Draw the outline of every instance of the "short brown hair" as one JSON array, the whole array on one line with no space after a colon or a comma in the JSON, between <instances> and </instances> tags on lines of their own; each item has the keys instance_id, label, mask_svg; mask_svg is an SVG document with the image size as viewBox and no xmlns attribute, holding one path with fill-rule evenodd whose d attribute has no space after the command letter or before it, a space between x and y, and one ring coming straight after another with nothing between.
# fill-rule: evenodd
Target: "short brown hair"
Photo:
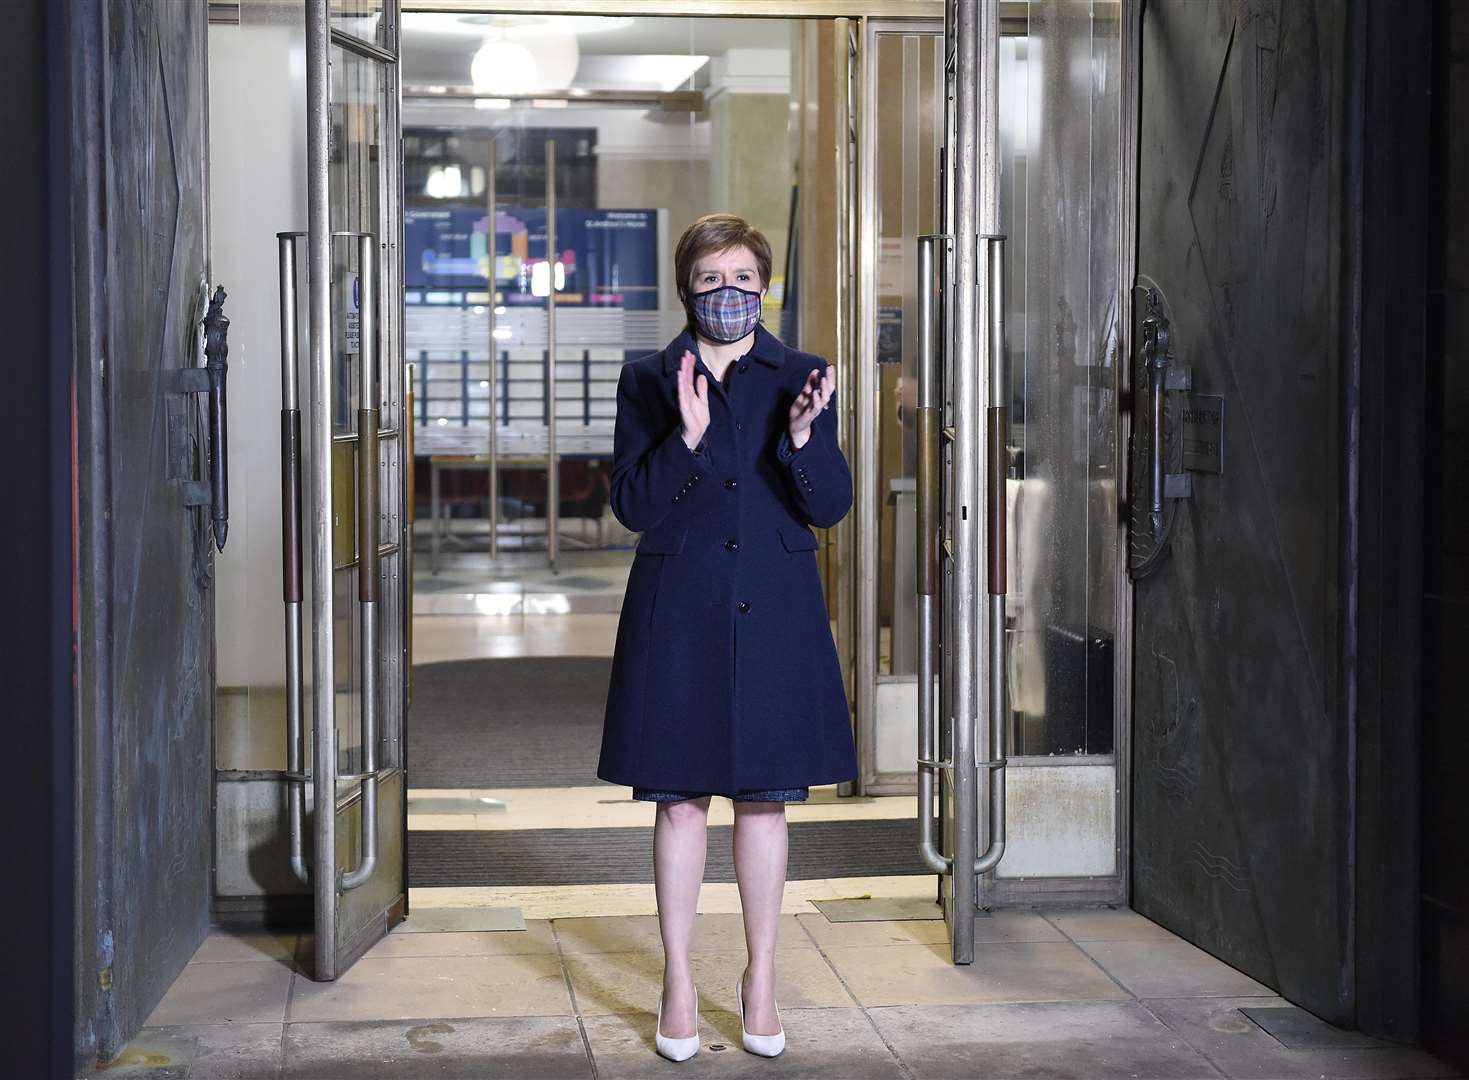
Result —
<instances>
[{"instance_id":1,"label":"short brown hair","mask_svg":"<svg viewBox=\"0 0 1469 1080\"><path fill-rule=\"evenodd\" d=\"M733 247L743 246L753 254L764 289L769 287L772 269L772 251L769 242L761 232L741 217L728 213L712 213L699 217L686 228L677 243L674 255L678 294L687 306L688 298L688 287L696 262L705 255L721 252Z\"/></svg>"}]
</instances>

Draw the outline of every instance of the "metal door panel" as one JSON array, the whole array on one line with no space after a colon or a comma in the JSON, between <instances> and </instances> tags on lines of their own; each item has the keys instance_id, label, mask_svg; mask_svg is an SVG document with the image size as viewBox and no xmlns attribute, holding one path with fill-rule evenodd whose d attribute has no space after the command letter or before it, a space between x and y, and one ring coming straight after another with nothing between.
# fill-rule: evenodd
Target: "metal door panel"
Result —
<instances>
[{"instance_id":1,"label":"metal door panel","mask_svg":"<svg viewBox=\"0 0 1469 1080\"><path fill-rule=\"evenodd\" d=\"M404 859L402 830L392 827L391 823L400 812L406 798L405 777L402 771L394 770L383 775L377 787L378 819L380 826L377 859L384 872L373 874L361 887L339 893L337 912L337 975L341 974L406 915L406 894L399 871ZM361 789L354 789L353 793L338 807L336 832L337 866L350 868L358 865L361 859Z\"/></svg>"},{"instance_id":2,"label":"metal door panel","mask_svg":"<svg viewBox=\"0 0 1469 1080\"><path fill-rule=\"evenodd\" d=\"M179 393L172 374L202 364L200 328L205 280L205 13L202 6L140 1L77 10L99 52L77 62L97 64L96 99L79 105L95 143L78 150L85 162L83 188L75 194L79 234L97 245L84 287L93 305L79 310L79 340L99 343L78 355L79 400L101 401L80 422L78 440L84 566L78 568L82 610L81 676L94 693L83 705L82 897L92 937L80 944L78 1045L111 1059L141 1025L200 944L209 923L211 694L213 682L213 561L208 508L184 506L182 484L205 474L202 414L192 393Z\"/></svg>"},{"instance_id":3,"label":"metal door panel","mask_svg":"<svg viewBox=\"0 0 1469 1080\"><path fill-rule=\"evenodd\" d=\"M1227 406L1223 473L1193 473L1191 499L1168 500L1161 529L1152 523L1148 373L1136 367L1131 501L1133 546L1141 554L1164 532L1166 552L1135 587L1133 885L1136 908L1332 1022L1351 1022L1346 836L1348 744L1338 703L1340 425L1338 409L1338 196L1330 165L1342 131L1336 101L1344 44L1340 5L1149 0L1142 12L1138 185L1138 306L1152 285L1154 304L1169 320L1174 368L1190 368L1194 394L1222 395ZM1164 456L1179 469L1184 398L1165 391Z\"/></svg>"}]
</instances>

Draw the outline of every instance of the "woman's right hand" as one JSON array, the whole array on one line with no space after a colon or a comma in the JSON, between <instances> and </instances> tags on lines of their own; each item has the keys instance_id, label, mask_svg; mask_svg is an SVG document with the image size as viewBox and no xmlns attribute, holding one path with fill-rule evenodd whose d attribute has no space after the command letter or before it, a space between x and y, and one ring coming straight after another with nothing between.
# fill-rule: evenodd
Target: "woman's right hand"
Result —
<instances>
[{"instance_id":1,"label":"woman's right hand","mask_svg":"<svg viewBox=\"0 0 1469 1080\"><path fill-rule=\"evenodd\" d=\"M686 350L681 358L677 384L678 403L682 422L682 438L690 450L697 448L709 425L710 419L706 376L701 373L695 377L694 371L696 359L692 351Z\"/></svg>"}]
</instances>

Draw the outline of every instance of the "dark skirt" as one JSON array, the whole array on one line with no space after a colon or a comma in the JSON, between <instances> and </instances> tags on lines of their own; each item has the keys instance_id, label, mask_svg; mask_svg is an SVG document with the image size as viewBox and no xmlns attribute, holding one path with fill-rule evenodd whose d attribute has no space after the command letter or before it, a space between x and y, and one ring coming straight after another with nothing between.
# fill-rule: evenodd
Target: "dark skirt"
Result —
<instances>
[{"instance_id":1,"label":"dark skirt","mask_svg":"<svg viewBox=\"0 0 1469 1080\"><path fill-rule=\"evenodd\" d=\"M734 801L777 801L786 802L807 800L809 793L809 787L754 790L744 790L731 794L717 792L679 791L665 790L633 786L632 797L637 800L660 802L673 802L702 797L706 795L722 794Z\"/></svg>"}]
</instances>

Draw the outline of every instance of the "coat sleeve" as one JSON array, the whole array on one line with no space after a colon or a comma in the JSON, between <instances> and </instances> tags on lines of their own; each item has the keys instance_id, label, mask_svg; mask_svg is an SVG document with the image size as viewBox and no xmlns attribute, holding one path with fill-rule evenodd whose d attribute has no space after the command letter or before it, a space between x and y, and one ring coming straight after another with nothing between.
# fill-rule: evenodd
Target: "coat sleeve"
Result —
<instances>
[{"instance_id":1,"label":"coat sleeve","mask_svg":"<svg viewBox=\"0 0 1469 1080\"><path fill-rule=\"evenodd\" d=\"M691 484L697 481L709 464L706 434L695 451L690 451L681 434L680 422L665 431L654 421L640 395L632 363L623 366L617 390L610 500L613 513L623 526L633 532L646 532L668 515Z\"/></svg>"},{"instance_id":2,"label":"coat sleeve","mask_svg":"<svg viewBox=\"0 0 1469 1080\"><path fill-rule=\"evenodd\" d=\"M787 428L782 430L776 449L776 458L781 464L790 490L801 514L810 525L820 528L831 528L846 516L853 502L853 483L848 464L839 445L835 407L827 407L822 410L812 424L810 437L799 450L793 448Z\"/></svg>"}]
</instances>

